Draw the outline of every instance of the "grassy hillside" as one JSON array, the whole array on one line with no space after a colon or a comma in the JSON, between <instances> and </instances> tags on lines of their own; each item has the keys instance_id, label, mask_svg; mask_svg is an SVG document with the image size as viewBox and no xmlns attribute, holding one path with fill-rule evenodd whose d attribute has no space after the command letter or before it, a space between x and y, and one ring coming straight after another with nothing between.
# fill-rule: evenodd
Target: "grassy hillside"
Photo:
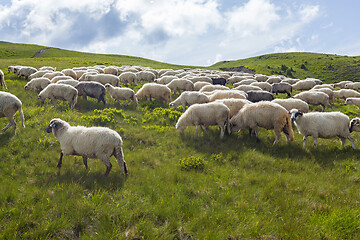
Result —
<instances>
[{"instance_id":1,"label":"grassy hillside","mask_svg":"<svg viewBox=\"0 0 360 240\"><path fill-rule=\"evenodd\" d=\"M255 71L256 73L260 73L268 75L276 75L281 74L293 78L303 79L307 77L314 77L330 83L333 82L337 82L345 80L360 81L360 57L351 57L327 54L309 53L278 53L274 54L271 54L233 61L225 61L219 62L211 66L212 69L225 69L243 66Z\"/></svg>"},{"instance_id":2,"label":"grassy hillside","mask_svg":"<svg viewBox=\"0 0 360 240\"><path fill-rule=\"evenodd\" d=\"M260 144L245 131L219 139L219 129L211 126L206 134L200 132L196 137L194 127L187 128L184 136L180 136L174 126L182 111L173 109L157 101L151 102L142 99L137 107L131 104L125 107L114 103L107 94L107 106L92 99L80 99L72 111L68 103L59 101L55 108L49 101L42 105L35 92L24 91L25 80L16 78L12 73L6 73L6 82L10 92L19 97L23 103L26 128L21 128L18 113L15 118L19 128L15 136L10 129L0 135L0 239L154 239L360 239L360 209L359 202L360 164L358 160L360 143L360 133L353 133L357 150L352 150L348 141L343 149L338 139L318 139L318 149L313 148L311 137L306 147L302 149L302 136L295 132L295 141L288 144L283 136L279 145L272 146L275 136L273 132L259 129ZM60 145L52 135L45 132L45 127L53 117L59 117L74 125L95 126L106 126L120 133L124 142L123 148L129 171L129 176L123 176L115 159L111 159L113 167L108 177L103 176L106 167L97 159L88 159L89 171L84 168L81 157L65 156L61 170L56 168L60 153ZM27 50L13 59L4 57L0 59L2 69L17 63L49 65L60 68L71 67L77 64L98 62L96 54L88 60L75 56L42 57L38 59L30 59L36 46L29 46L33 51ZM344 106L342 100L333 104L333 110L339 110L351 117L359 116L360 110L353 106ZM164 64L147 60L132 58L136 66L148 62L153 68L160 68ZM0 118L0 129L7 124L6 118ZM110 61L104 56L102 63ZM127 59L119 56L121 62Z\"/></svg>"}]
</instances>

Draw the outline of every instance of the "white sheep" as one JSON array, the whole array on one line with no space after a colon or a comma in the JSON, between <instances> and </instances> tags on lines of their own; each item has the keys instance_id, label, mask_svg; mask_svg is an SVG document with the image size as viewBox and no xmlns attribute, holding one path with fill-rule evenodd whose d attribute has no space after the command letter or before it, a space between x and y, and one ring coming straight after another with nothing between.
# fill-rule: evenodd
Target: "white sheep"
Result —
<instances>
[{"instance_id":1,"label":"white sheep","mask_svg":"<svg viewBox=\"0 0 360 240\"><path fill-rule=\"evenodd\" d=\"M282 78L278 76L271 76L265 81L268 82L269 84L280 83L282 80Z\"/></svg>"},{"instance_id":2,"label":"white sheep","mask_svg":"<svg viewBox=\"0 0 360 240\"><path fill-rule=\"evenodd\" d=\"M107 90L112 98L120 103L120 100L127 100L127 102L123 105L126 106L132 101L137 105L138 103L135 93L132 89L128 88L119 87L115 87L110 84L106 83L105 86L106 90Z\"/></svg>"},{"instance_id":3,"label":"white sheep","mask_svg":"<svg viewBox=\"0 0 360 240\"><path fill-rule=\"evenodd\" d=\"M190 106L194 104L208 103L209 101L209 97L203 93L197 92L188 91L184 91L178 98L169 104L170 107L172 107L176 108L180 106L183 106L183 111L187 110L186 109L186 106Z\"/></svg>"},{"instance_id":4,"label":"white sheep","mask_svg":"<svg viewBox=\"0 0 360 240\"><path fill-rule=\"evenodd\" d=\"M282 80L281 83L288 83L292 85L298 82L299 81L301 80L299 79L286 78Z\"/></svg>"},{"instance_id":5,"label":"white sheep","mask_svg":"<svg viewBox=\"0 0 360 240\"><path fill-rule=\"evenodd\" d=\"M206 85L202 87L199 91L200 92L209 93L215 90L231 90L228 87L220 85Z\"/></svg>"},{"instance_id":6,"label":"white sheep","mask_svg":"<svg viewBox=\"0 0 360 240\"><path fill-rule=\"evenodd\" d=\"M335 99L334 95L334 91L329 88L325 87L326 88L314 88L316 89L312 88L312 89L308 91L314 91L326 93L329 97L329 102L332 103L333 103ZM322 86L320 85L316 85L315 87L318 86Z\"/></svg>"},{"instance_id":7,"label":"white sheep","mask_svg":"<svg viewBox=\"0 0 360 240\"><path fill-rule=\"evenodd\" d=\"M250 135L254 131L256 138L258 142L259 140L257 132L257 127L261 127L267 129L274 129L276 137L273 145L277 144L280 140L281 136L281 132L284 132L287 140L287 142L294 140L294 135L291 123L290 116L289 112L285 108L278 104L266 101L262 101L257 103L247 104L234 116L230 119L231 132L236 132L242 129L250 129Z\"/></svg>"},{"instance_id":8,"label":"white sheep","mask_svg":"<svg viewBox=\"0 0 360 240\"><path fill-rule=\"evenodd\" d=\"M351 97L360 97L360 93L354 90L350 89L339 89L341 90L334 91L334 96L337 98L345 99Z\"/></svg>"},{"instance_id":9,"label":"white sheep","mask_svg":"<svg viewBox=\"0 0 360 240\"><path fill-rule=\"evenodd\" d=\"M25 77L26 79L32 74L38 71L37 70L37 69L33 67L26 66L22 66L24 67L21 67L19 71L17 71L17 76L20 77Z\"/></svg>"},{"instance_id":10,"label":"white sheep","mask_svg":"<svg viewBox=\"0 0 360 240\"><path fill-rule=\"evenodd\" d=\"M114 66L107 66L109 67L105 67L103 70L105 74L111 74L117 76L118 74L118 69Z\"/></svg>"},{"instance_id":11,"label":"white sheep","mask_svg":"<svg viewBox=\"0 0 360 240\"><path fill-rule=\"evenodd\" d=\"M2 70L0 70L0 85L6 89L7 89L6 83L5 82L5 78L4 74Z\"/></svg>"},{"instance_id":12,"label":"white sheep","mask_svg":"<svg viewBox=\"0 0 360 240\"><path fill-rule=\"evenodd\" d=\"M177 79L179 78L176 76L164 76L162 77L161 77L157 79L153 80L157 83L162 84L167 84L171 82L172 80Z\"/></svg>"},{"instance_id":13,"label":"white sheep","mask_svg":"<svg viewBox=\"0 0 360 240\"><path fill-rule=\"evenodd\" d=\"M92 81L100 83L104 85L108 83L114 86L119 86L119 77L115 76L111 74L97 74L95 75L86 75L85 80L86 81Z\"/></svg>"},{"instance_id":14,"label":"white sheep","mask_svg":"<svg viewBox=\"0 0 360 240\"><path fill-rule=\"evenodd\" d=\"M247 95L244 91L236 90L215 90L211 92L210 93L212 94L208 95L210 102L212 102L219 99L229 99L233 98L240 99L247 99Z\"/></svg>"},{"instance_id":15,"label":"white sheep","mask_svg":"<svg viewBox=\"0 0 360 240\"><path fill-rule=\"evenodd\" d=\"M246 85L241 85L232 89L243 91L245 92L254 91L263 91L260 87L256 86Z\"/></svg>"},{"instance_id":16,"label":"white sheep","mask_svg":"<svg viewBox=\"0 0 360 240\"><path fill-rule=\"evenodd\" d=\"M237 87L241 85L249 85L253 83L257 83L257 81L253 79L245 79L243 80L242 80L238 82L233 84L234 89L236 87Z\"/></svg>"},{"instance_id":17,"label":"white sheep","mask_svg":"<svg viewBox=\"0 0 360 240\"><path fill-rule=\"evenodd\" d=\"M129 84L137 86L137 78L135 73L131 72L124 72L119 75L119 81L124 84Z\"/></svg>"},{"instance_id":18,"label":"white sheep","mask_svg":"<svg viewBox=\"0 0 360 240\"><path fill-rule=\"evenodd\" d=\"M334 89L334 88L333 84L324 84L320 85L315 85L311 90L319 89L326 88L327 88L333 91Z\"/></svg>"},{"instance_id":19,"label":"white sheep","mask_svg":"<svg viewBox=\"0 0 360 240\"><path fill-rule=\"evenodd\" d=\"M269 77L267 75L259 74L255 74L255 80L259 82L265 82Z\"/></svg>"},{"instance_id":20,"label":"white sheep","mask_svg":"<svg viewBox=\"0 0 360 240\"><path fill-rule=\"evenodd\" d=\"M193 91L194 89L194 85L192 81L184 79L174 79L169 83L165 85L170 88L172 91L176 93L176 92L187 91Z\"/></svg>"},{"instance_id":21,"label":"white sheep","mask_svg":"<svg viewBox=\"0 0 360 240\"><path fill-rule=\"evenodd\" d=\"M338 112L317 112L303 113L296 109L291 110L292 115L291 118L297 128L299 133L303 135L303 146L305 147L307 137L312 136L314 140L315 147L317 147L317 138L330 138L339 137L342 143L343 147L347 138L350 141L353 149L355 149L354 140L350 134L350 124L349 117L342 113Z\"/></svg>"},{"instance_id":22,"label":"white sheep","mask_svg":"<svg viewBox=\"0 0 360 240\"><path fill-rule=\"evenodd\" d=\"M47 70L41 70L43 71L38 71L32 74L28 77L28 80L32 80L31 79L43 77L43 75L47 73L51 73L53 71Z\"/></svg>"},{"instance_id":23,"label":"white sheep","mask_svg":"<svg viewBox=\"0 0 360 240\"><path fill-rule=\"evenodd\" d=\"M224 135L225 131L225 125L229 133L229 128L230 110L225 104L216 102L211 102L213 103L195 104L191 105L180 117L176 125L176 129L178 129L182 135L185 129L189 126L195 126L196 130L196 135L198 126L201 126L202 130L206 133L206 128L211 125L218 125L220 128L220 139L222 139Z\"/></svg>"},{"instance_id":24,"label":"white sheep","mask_svg":"<svg viewBox=\"0 0 360 240\"><path fill-rule=\"evenodd\" d=\"M360 82L350 82L352 83L347 83L345 84L345 88L348 89L359 90L360 88Z\"/></svg>"},{"instance_id":25,"label":"white sheep","mask_svg":"<svg viewBox=\"0 0 360 240\"><path fill-rule=\"evenodd\" d=\"M201 81L203 82L207 82L212 84L213 82L211 78L206 76L197 76L188 78L187 79L193 82L194 83Z\"/></svg>"},{"instance_id":26,"label":"white sheep","mask_svg":"<svg viewBox=\"0 0 360 240\"><path fill-rule=\"evenodd\" d=\"M45 74L41 77L45 77L50 79L48 80L52 80L54 77L59 76L65 76L65 74L61 72L50 72Z\"/></svg>"},{"instance_id":27,"label":"white sheep","mask_svg":"<svg viewBox=\"0 0 360 240\"><path fill-rule=\"evenodd\" d=\"M306 91L295 95L294 98L300 99L312 105L321 105L322 107L322 111L324 111L326 106L332 108L329 101L329 97L326 93L315 91Z\"/></svg>"},{"instance_id":28,"label":"white sheep","mask_svg":"<svg viewBox=\"0 0 360 240\"><path fill-rule=\"evenodd\" d=\"M44 67L40 67L39 70L40 71L49 71L53 72L56 71L56 66L55 68L50 66L42 66Z\"/></svg>"},{"instance_id":29,"label":"white sheep","mask_svg":"<svg viewBox=\"0 0 360 240\"><path fill-rule=\"evenodd\" d=\"M75 80L71 77L69 76L56 76L51 79L51 83L56 83L61 80Z\"/></svg>"},{"instance_id":30,"label":"white sheep","mask_svg":"<svg viewBox=\"0 0 360 240\"><path fill-rule=\"evenodd\" d=\"M6 131L12 125L14 134L16 133L16 123L14 119L14 115L15 115L17 111L19 111L21 122L22 127L25 127L24 122L24 115L22 109L22 102L14 95L10 93L6 92L0 91L0 118L2 117L6 117L9 121L8 125L4 128L3 127L2 131Z\"/></svg>"},{"instance_id":31,"label":"white sheep","mask_svg":"<svg viewBox=\"0 0 360 240\"><path fill-rule=\"evenodd\" d=\"M310 112L309 111L309 105L304 101L300 99L292 98L289 98L285 99L275 99L271 101L282 106L287 110L289 111L293 109L298 109L304 113Z\"/></svg>"},{"instance_id":32,"label":"white sheep","mask_svg":"<svg viewBox=\"0 0 360 240\"><path fill-rule=\"evenodd\" d=\"M69 76L73 78L73 79L77 79L77 75L76 72L72 69L64 69L61 71L65 76Z\"/></svg>"},{"instance_id":33,"label":"white sheep","mask_svg":"<svg viewBox=\"0 0 360 240\"><path fill-rule=\"evenodd\" d=\"M292 85L293 92L294 91L300 91L309 90L313 88L316 84L316 82L312 80L301 80Z\"/></svg>"},{"instance_id":34,"label":"white sheep","mask_svg":"<svg viewBox=\"0 0 360 240\"><path fill-rule=\"evenodd\" d=\"M38 78L34 78L32 79L24 86L25 90L35 90L35 91L44 89L47 86L51 83L49 79L47 78L42 77Z\"/></svg>"},{"instance_id":35,"label":"white sheep","mask_svg":"<svg viewBox=\"0 0 360 240\"><path fill-rule=\"evenodd\" d=\"M156 76L153 72L149 71L141 71L136 73L136 77L138 81L150 82L154 82L155 78L156 80Z\"/></svg>"},{"instance_id":36,"label":"white sheep","mask_svg":"<svg viewBox=\"0 0 360 240\"><path fill-rule=\"evenodd\" d=\"M352 83L352 81L343 81L333 84L334 89L335 88L339 88L342 89L346 87L344 86L348 83Z\"/></svg>"},{"instance_id":37,"label":"white sheep","mask_svg":"<svg viewBox=\"0 0 360 240\"><path fill-rule=\"evenodd\" d=\"M360 110L360 98L348 97L350 98L346 98L345 103L345 105L352 105L357 106Z\"/></svg>"},{"instance_id":38,"label":"white sheep","mask_svg":"<svg viewBox=\"0 0 360 240\"><path fill-rule=\"evenodd\" d=\"M153 83L146 83L137 91L136 96L138 100L144 98L145 98L151 101L153 97L154 98L167 103L171 102L171 89L169 88L165 85Z\"/></svg>"},{"instance_id":39,"label":"white sheep","mask_svg":"<svg viewBox=\"0 0 360 240\"><path fill-rule=\"evenodd\" d=\"M248 100L244 99L238 99L232 98L234 99L219 99L214 102L220 102L226 105L230 110L230 118L231 118L237 114L243 107L245 104L249 104L253 103Z\"/></svg>"},{"instance_id":40,"label":"white sheep","mask_svg":"<svg viewBox=\"0 0 360 240\"><path fill-rule=\"evenodd\" d=\"M232 85L241 81L245 79L246 79L246 77L240 76L231 76L231 77L227 79L227 83Z\"/></svg>"},{"instance_id":41,"label":"white sheep","mask_svg":"<svg viewBox=\"0 0 360 240\"><path fill-rule=\"evenodd\" d=\"M75 87L79 82L80 81L72 79L68 79L66 80L61 80L57 81L57 84L65 84Z\"/></svg>"},{"instance_id":42,"label":"white sheep","mask_svg":"<svg viewBox=\"0 0 360 240\"><path fill-rule=\"evenodd\" d=\"M56 106L56 99L68 101L71 103L71 108L75 108L74 107L77 102L77 99L78 93L77 89L69 85L61 84L50 84L42 90L38 95L42 102L44 102L47 98L51 99L52 103Z\"/></svg>"},{"instance_id":43,"label":"white sheep","mask_svg":"<svg viewBox=\"0 0 360 240\"><path fill-rule=\"evenodd\" d=\"M254 82L250 84L250 86L254 86L259 87L264 91L266 91L271 92L272 88L272 85L266 82Z\"/></svg>"},{"instance_id":44,"label":"white sheep","mask_svg":"<svg viewBox=\"0 0 360 240\"><path fill-rule=\"evenodd\" d=\"M194 83L194 91L199 91L203 86L208 85L213 85L211 83L199 81L199 82Z\"/></svg>"},{"instance_id":45,"label":"white sheep","mask_svg":"<svg viewBox=\"0 0 360 240\"><path fill-rule=\"evenodd\" d=\"M110 159L111 156L115 156L122 172L123 170L126 175L128 172L126 163L124 160L124 156L122 148L123 142L121 136L116 131L103 127L96 127L72 126L68 123L58 118L54 118L50 122L46 129L47 134L48 133L52 132L55 138L59 141L61 148L61 152L59 161L57 167L61 168L63 155L77 155L82 156L85 167L88 168L87 161L88 158L98 158L105 164L106 168L105 176L106 176L110 173L112 166Z\"/></svg>"}]
</instances>

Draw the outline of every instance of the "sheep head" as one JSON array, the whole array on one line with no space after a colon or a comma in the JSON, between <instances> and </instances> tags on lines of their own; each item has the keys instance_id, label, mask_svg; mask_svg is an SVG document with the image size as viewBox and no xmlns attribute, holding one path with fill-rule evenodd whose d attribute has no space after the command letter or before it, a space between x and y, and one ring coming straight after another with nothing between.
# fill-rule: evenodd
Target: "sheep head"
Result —
<instances>
[{"instance_id":1,"label":"sheep head","mask_svg":"<svg viewBox=\"0 0 360 240\"><path fill-rule=\"evenodd\" d=\"M360 132L360 118L356 117L357 118L354 118L350 121L349 128L350 133L354 131L359 132Z\"/></svg>"},{"instance_id":2,"label":"sheep head","mask_svg":"<svg viewBox=\"0 0 360 240\"><path fill-rule=\"evenodd\" d=\"M297 119L303 115L303 114L300 110L294 109L293 109L290 111L291 115L291 121L293 122L297 120Z\"/></svg>"},{"instance_id":3,"label":"sheep head","mask_svg":"<svg viewBox=\"0 0 360 240\"><path fill-rule=\"evenodd\" d=\"M56 132L56 131L64 127L66 123L62 120L58 118L54 118L56 119L52 119L49 124L46 128L47 129L45 129L47 133L49 133L53 132L54 136Z\"/></svg>"}]
</instances>

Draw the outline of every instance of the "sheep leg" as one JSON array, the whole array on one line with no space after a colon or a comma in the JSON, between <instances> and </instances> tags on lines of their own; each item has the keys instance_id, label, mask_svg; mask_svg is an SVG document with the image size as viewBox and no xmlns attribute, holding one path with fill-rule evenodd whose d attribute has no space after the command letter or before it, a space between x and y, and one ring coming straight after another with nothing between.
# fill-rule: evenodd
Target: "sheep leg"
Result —
<instances>
[{"instance_id":1,"label":"sheep leg","mask_svg":"<svg viewBox=\"0 0 360 240\"><path fill-rule=\"evenodd\" d=\"M277 144L280 140L281 136L281 130L279 129L275 129L275 136L276 134L275 140L273 144L273 145Z\"/></svg>"},{"instance_id":2,"label":"sheep leg","mask_svg":"<svg viewBox=\"0 0 360 240\"><path fill-rule=\"evenodd\" d=\"M253 129L249 128L249 133L250 137L252 134L252 130Z\"/></svg>"},{"instance_id":3,"label":"sheep leg","mask_svg":"<svg viewBox=\"0 0 360 240\"><path fill-rule=\"evenodd\" d=\"M107 168L105 173L105 177L106 175L107 177L110 172L112 168L112 165L109 159L109 157L105 157L101 158L101 160L105 165Z\"/></svg>"},{"instance_id":4,"label":"sheep leg","mask_svg":"<svg viewBox=\"0 0 360 240\"><path fill-rule=\"evenodd\" d=\"M305 135L303 138L303 146L305 149L306 141L307 137Z\"/></svg>"},{"instance_id":5,"label":"sheep leg","mask_svg":"<svg viewBox=\"0 0 360 240\"><path fill-rule=\"evenodd\" d=\"M124 103L124 106L126 106L132 101L130 99L128 100Z\"/></svg>"},{"instance_id":6,"label":"sheep leg","mask_svg":"<svg viewBox=\"0 0 360 240\"><path fill-rule=\"evenodd\" d=\"M325 109L325 105L321 104L320 104L322 107L322 111L323 113Z\"/></svg>"},{"instance_id":7,"label":"sheep leg","mask_svg":"<svg viewBox=\"0 0 360 240\"><path fill-rule=\"evenodd\" d=\"M352 148L355 149L354 140L354 138L350 135L349 134L348 138L351 143Z\"/></svg>"},{"instance_id":8,"label":"sheep leg","mask_svg":"<svg viewBox=\"0 0 360 240\"><path fill-rule=\"evenodd\" d=\"M256 138L256 142L259 143L260 141L259 137L258 139L257 129L256 128L253 130Z\"/></svg>"},{"instance_id":9,"label":"sheep leg","mask_svg":"<svg viewBox=\"0 0 360 240\"><path fill-rule=\"evenodd\" d=\"M10 122L6 125L7 126L3 128L2 131L5 132L12 124Z\"/></svg>"},{"instance_id":10,"label":"sheep leg","mask_svg":"<svg viewBox=\"0 0 360 240\"><path fill-rule=\"evenodd\" d=\"M225 128L224 130L225 126L224 125L220 125L220 139L223 139L225 131Z\"/></svg>"},{"instance_id":11,"label":"sheep leg","mask_svg":"<svg viewBox=\"0 0 360 240\"><path fill-rule=\"evenodd\" d=\"M205 125L201 124L200 126L203 132L206 133L206 129Z\"/></svg>"},{"instance_id":12,"label":"sheep leg","mask_svg":"<svg viewBox=\"0 0 360 240\"><path fill-rule=\"evenodd\" d=\"M62 164L63 152L61 152L59 162L58 160L58 164L57 167L60 168L61 168Z\"/></svg>"},{"instance_id":13,"label":"sheep leg","mask_svg":"<svg viewBox=\"0 0 360 240\"><path fill-rule=\"evenodd\" d=\"M317 138L316 137L312 137L314 138L314 145L316 149L317 147Z\"/></svg>"},{"instance_id":14,"label":"sheep leg","mask_svg":"<svg viewBox=\"0 0 360 240\"><path fill-rule=\"evenodd\" d=\"M88 169L87 160L88 158L84 156L81 158L83 158L83 162L86 168L87 169Z\"/></svg>"},{"instance_id":15,"label":"sheep leg","mask_svg":"<svg viewBox=\"0 0 360 240\"><path fill-rule=\"evenodd\" d=\"M128 174L127 166L125 160L124 161L124 156L121 146L118 150L117 148L115 152L115 157L117 160L121 170L124 171L125 174Z\"/></svg>"}]
</instances>

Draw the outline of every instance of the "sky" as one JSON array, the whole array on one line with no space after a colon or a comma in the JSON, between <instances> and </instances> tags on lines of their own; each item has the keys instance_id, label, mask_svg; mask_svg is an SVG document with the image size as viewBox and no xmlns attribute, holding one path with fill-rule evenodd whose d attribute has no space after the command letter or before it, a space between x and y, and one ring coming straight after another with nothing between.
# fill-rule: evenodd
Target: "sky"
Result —
<instances>
[{"instance_id":1,"label":"sky","mask_svg":"<svg viewBox=\"0 0 360 240\"><path fill-rule=\"evenodd\" d=\"M79 51L136 56L173 64L200 66L208 66L220 61L240 59L278 52L312 52L354 56L360 56L360 0L186 0L23 0L0 0L0 41L19 43L28 43Z\"/></svg>"}]
</instances>

